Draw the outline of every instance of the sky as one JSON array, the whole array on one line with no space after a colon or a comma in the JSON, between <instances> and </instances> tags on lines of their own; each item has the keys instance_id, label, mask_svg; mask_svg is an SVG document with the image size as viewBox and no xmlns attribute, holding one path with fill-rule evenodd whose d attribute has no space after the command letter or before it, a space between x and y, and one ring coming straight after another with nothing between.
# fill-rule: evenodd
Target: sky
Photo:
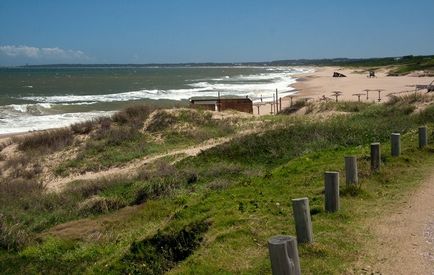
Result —
<instances>
[{"instance_id":1,"label":"sky","mask_svg":"<svg viewBox=\"0 0 434 275\"><path fill-rule=\"evenodd\" d=\"M194 62L235 62L266 61L303 58L374 57L434 54L434 0L335 0L331 1L321 0L145 0L26 0L0 0L0 65L48 64L59 63L171 63Z\"/></svg>"}]
</instances>

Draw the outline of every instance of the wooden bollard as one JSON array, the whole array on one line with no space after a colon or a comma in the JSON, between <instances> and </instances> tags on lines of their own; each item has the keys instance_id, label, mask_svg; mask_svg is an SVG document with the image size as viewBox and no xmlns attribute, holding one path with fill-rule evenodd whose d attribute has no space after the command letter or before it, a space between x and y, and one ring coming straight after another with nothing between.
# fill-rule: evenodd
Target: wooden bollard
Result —
<instances>
[{"instance_id":1,"label":"wooden bollard","mask_svg":"<svg viewBox=\"0 0 434 275\"><path fill-rule=\"evenodd\" d=\"M427 146L428 143L427 128L426 126L421 126L423 127L419 127L419 148L423 148L423 147Z\"/></svg>"},{"instance_id":2,"label":"wooden bollard","mask_svg":"<svg viewBox=\"0 0 434 275\"><path fill-rule=\"evenodd\" d=\"M400 156L401 152L401 148L400 135L399 133L392 133L391 136L391 155L394 157Z\"/></svg>"},{"instance_id":3,"label":"wooden bollard","mask_svg":"<svg viewBox=\"0 0 434 275\"><path fill-rule=\"evenodd\" d=\"M297 245L297 241L295 237L282 235L278 235L273 237L268 240L268 245L271 264L272 270L272 274L277 275L283 274L288 275L301 275L301 272L299 258Z\"/></svg>"},{"instance_id":4,"label":"wooden bollard","mask_svg":"<svg viewBox=\"0 0 434 275\"><path fill-rule=\"evenodd\" d=\"M370 149L371 149L370 153L371 161L371 170L374 171L379 171L380 167L381 157L380 147L380 143L371 143Z\"/></svg>"},{"instance_id":5,"label":"wooden bollard","mask_svg":"<svg viewBox=\"0 0 434 275\"><path fill-rule=\"evenodd\" d=\"M297 242L301 244L304 243L309 243L313 242L312 224L311 220L309 202L308 198L299 198L292 200L293 212L295 222L297 238Z\"/></svg>"},{"instance_id":6,"label":"wooden bollard","mask_svg":"<svg viewBox=\"0 0 434 275\"><path fill-rule=\"evenodd\" d=\"M324 176L325 192L325 211L330 212L334 212L338 211L340 207L339 190L339 174L338 172L334 172L326 171Z\"/></svg>"},{"instance_id":7,"label":"wooden bollard","mask_svg":"<svg viewBox=\"0 0 434 275\"><path fill-rule=\"evenodd\" d=\"M346 156L345 159L345 173L346 183L347 187L358 184L358 174L357 161L357 157L355 156Z\"/></svg>"}]
</instances>

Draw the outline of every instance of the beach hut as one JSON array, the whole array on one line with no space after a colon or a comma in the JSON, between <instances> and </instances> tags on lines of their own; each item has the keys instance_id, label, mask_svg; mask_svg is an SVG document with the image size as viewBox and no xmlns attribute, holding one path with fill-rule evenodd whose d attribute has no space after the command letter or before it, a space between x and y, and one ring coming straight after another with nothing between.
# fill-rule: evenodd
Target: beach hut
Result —
<instances>
[{"instance_id":1,"label":"beach hut","mask_svg":"<svg viewBox=\"0 0 434 275\"><path fill-rule=\"evenodd\" d=\"M235 110L240 112L253 113L253 104L252 100L247 97L229 96L223 96L221 97L193 97L189 99L191 108L201 109L215 111Z\"/></svg>"}]
</instances>

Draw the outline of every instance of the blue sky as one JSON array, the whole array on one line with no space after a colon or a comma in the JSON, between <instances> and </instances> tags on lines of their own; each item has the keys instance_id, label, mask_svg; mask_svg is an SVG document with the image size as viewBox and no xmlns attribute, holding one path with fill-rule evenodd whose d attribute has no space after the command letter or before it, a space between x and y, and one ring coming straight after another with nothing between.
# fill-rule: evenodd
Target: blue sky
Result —
<instances>
[{"instance_id":1,"label":"blue sky","mask_svg":"<svg viewBox=\"0 0 434 275\"><path fill-rule=\"evenodd\" d=\"M345 1L305 0L301 1L281 0L126 0L76 0L72 1L62 0L0 0L0 65L44 64L49 63L149 63L265 61L283 59L312 58L397 56L411 54L434 54L434 0L381 0Z\"/></svg>"}]
</instances>

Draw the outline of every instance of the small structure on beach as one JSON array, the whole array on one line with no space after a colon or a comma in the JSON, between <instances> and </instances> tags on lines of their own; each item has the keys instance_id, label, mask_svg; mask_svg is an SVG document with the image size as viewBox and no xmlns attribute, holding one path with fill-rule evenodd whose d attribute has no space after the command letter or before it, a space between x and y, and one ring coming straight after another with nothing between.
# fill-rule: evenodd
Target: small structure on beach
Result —
<instances>
[{"instance_id":1,"label":"small structure on beach","mask_svg":"<svg viewBox=\"0 0 434 275\"><path fill-rule=\"evenodd\" d=\"M333 75L333 77L345 77L347 76L343 74L338 72L334 72Z\"/></svg>"},{"instance_id":2,"label":"small structure on beach","mask_svg":"<svg viewBox=\"0 0 434 275\"><path fill-rule=\"evenodd\" d=\"M332 94L333 97L334 95L336 102L338 102L338 97L342 95L342 92L340 91L333 91Z\"/></svg>"},{"instance_id":3,"label":"small structure on beach","mask_svg":"<svg viewBox=\"0 0 434 275\"><path fill-rule=\"evenodd\" d=\"M434 92L434 82L433 80L430 84L426 85L416 85L416 91L426 89L427 91L427 93L432 92Z\"/></svg>"},{"instance_id":4,"label":"small structure on beach","mask_svg":"<svg viewBox=\"0 0 434 275\"><path fill-rule=\"evenodd\" d=\"M189 99L191 108L201 109L215 111L235 110L240 112L253 113L253 103L251 99L247 97L227 96L223 96L221 97L193 97Z\"/></svg>"},{"instance_id":5,"label":"small structure on beach","mask_svg":"<svg viewBox=\"0 0 434 275\"><path fill-rule=\"evenodd\" d=\"M376 71L369 71L368 78L375 78L376 77L375 72Z\"/></svg>"}]
</instances>

